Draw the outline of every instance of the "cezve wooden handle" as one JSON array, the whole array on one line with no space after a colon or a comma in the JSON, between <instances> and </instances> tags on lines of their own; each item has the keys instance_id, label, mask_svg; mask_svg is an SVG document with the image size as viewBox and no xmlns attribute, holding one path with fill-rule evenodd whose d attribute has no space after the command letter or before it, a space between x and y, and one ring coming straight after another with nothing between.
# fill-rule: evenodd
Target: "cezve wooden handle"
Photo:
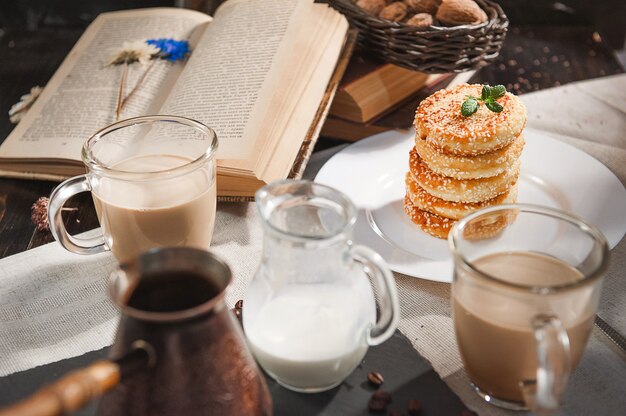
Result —
<instances>
[{"instance_id":1,"label":"cezve wooden handle","mask_svg":"<svg viewBox=\"0 0 626 416\"><path fill-rule=\"evenodd\" d=\"M120 366L117 362L101 360L94 363L89 366L70 373L55 382L44 387L26 399L5 409L0 410L0 416L52 416L69 414L79 409L94 399L102 395L117 385L121 378Z\"/></svg>"}]
</instances>

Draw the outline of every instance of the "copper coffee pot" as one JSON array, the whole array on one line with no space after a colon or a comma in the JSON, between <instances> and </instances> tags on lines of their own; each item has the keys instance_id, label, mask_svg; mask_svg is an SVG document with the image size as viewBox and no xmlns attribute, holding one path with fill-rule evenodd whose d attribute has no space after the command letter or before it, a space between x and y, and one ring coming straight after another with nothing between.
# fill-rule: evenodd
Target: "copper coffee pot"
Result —
<instances>
[{"instance_id":1,"label":"copper coffee pot","mask_svg":"<svg viewBox=\"0 0 626 416\"><path fill-rule=\"evenodd\" d=\"M111 361L102 361L69 375L36 393L28 399L0 412L0 416L37 415L61 415L76 410L94 398L104 394L99 405L98 416L189 415L271 415L272 405L265 381L245 344L240 326L224 303L225 290L231 281L232 275L227 265L209 252L190 248L158 248L145 253L113 272L109 282L110 297L120 308L122 313L115 341L110 351Z\"/></svg>"}]
</instances>

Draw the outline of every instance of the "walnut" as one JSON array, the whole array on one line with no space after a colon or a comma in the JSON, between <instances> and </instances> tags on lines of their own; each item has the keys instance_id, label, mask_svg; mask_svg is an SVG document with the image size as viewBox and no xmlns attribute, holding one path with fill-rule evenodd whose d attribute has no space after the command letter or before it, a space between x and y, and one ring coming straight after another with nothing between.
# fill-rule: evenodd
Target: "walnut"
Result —
<instances>
[{"instance_id":1,"label":"walnut","mask_svg":"<svg viewBox=\"0 0 626 416\"><path fill-rule=\"evenodd\" d=\"M356 6L357 6L369 14L375 16L377 16L380 12L386 5L386 0L356 0Z\"/></svg>"},{"instance_id":2,"label":"walnut","mask_svg":"<svg viewBox=\"0 0 626 416\"><path fill-rule=\"evenodd\" d=\"M400 22L406 17L408 12L408 8L406 4L399 1L397 1L392 3L387 6L379 13L379 17L385 19L395 22Z\"/></svg>"},{"instance_id":3,"label":"walnut","mask_svg":"<svg viewBox=\"0 0 626 416\"><path fill-rule=\"evenodd\" d=\"M407 25L420 27L422 28L426 28L434 24L433 18L431 14L427 13L419 13L414 15L409 19L406 22Z\"/></svg>"},{"instance_id":4,"label":"walnut","mask_svg":"<svg viewBox=\"0 0 626 416\"><path fill-rule=\"evenodd\" d=\"M436 14L436 17L439 21L448 26L452 26L468 24L478 24L487 21L487 14L472 0L443 0Z\"/></svg>"},{"instance_id":5,"label":"walnut","mask_svg":"<svg viewBox=\"0 0 626 416\"><path fill-rule=\"evenodd\" d=\"M416 13L428 13L432 15L435 15L440 4L442 0L403 0L408 5L410 9Z\"/></svg>"}]
</instances>

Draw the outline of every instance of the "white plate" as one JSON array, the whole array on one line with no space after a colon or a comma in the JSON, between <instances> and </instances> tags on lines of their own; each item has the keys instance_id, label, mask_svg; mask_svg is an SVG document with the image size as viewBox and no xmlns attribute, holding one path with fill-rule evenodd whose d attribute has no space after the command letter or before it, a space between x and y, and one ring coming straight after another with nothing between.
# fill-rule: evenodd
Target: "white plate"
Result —
<instances>
[{"instance_id":1,"label":"white plate","mask_svg":"<svg viewBox=\"0 0 626 416\"><path fill-rule=\"evenodd\" d=\"M405 192L404 177L408 167L408 155L413 143L414 134L410 133L386 132L360 141L346 148L331 158L320 170L315 180L333 187L347 194L354 202L359 210L354 239L356 243L368 246L380 253L394 271L413 276L435 281L450 282L452 275L452 260L448 250L447 241L430 236L415 226L403 212L403 200ZM608 168L592 157L582 151L535 131L525 130L526 144L522 157L518 202L538 204L571 212L596 225L606 236L612 249L626 233L626 189Z\"/></svg>"}]
</instances>

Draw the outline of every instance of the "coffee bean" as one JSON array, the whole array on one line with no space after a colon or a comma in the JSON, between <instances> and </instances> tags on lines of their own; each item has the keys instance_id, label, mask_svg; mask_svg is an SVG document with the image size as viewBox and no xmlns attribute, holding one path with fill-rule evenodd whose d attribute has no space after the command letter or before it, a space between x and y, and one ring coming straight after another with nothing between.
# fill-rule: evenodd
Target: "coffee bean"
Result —
<instances>
[{"instance_id":1,"label":"coffee bean","mask_svg":"<svg viewBox=\"0 0 626 416\"><path fill-rule=\"evenodd\" d=\"M375 413L384 413L386 409L387 403L386 401L371 398L368 403L368 408L370 412Z\"/></svg>"},{"instance_id":2,"label":"coffee bean","mask_svg":"<svg viewBox=\"0 0 626 416\"><path fill-rule=\"evenodd\" d=\"M403 416L403 412L399 410L395 409L392 409L388 414L388 416Z\"/></svg>"},{"instance_id":3,"label":"coffee bean","mask_svg":"<svg viewBox=\"0 0 626 416\"><path fill-rule=\"evenodd\" d=\"M477 416L479 415L475 412L467 409L462 411L461 416Z\"/></svg>"},{"instance_id":4,"label":"coffee bean","mask_svg":"<svg viewBox=\"0 0 626 416\"><path fill-rule=\"evenodd\" d=\"M386 391L382 390L381 390L374 392L371 397L372 400L376 400L383 401L388 404L392 401L391 394Z\"/></svg>"},{"instance_id":5,"label":"coffee bean","mask_svg":"<svg viewBox=\"0 0 626 416\"><path fill-rule=\"evenodd\" d=\"M243 300L241 299L237 301L235 305L235 309L242 309L243 307Z\"/></svg>"},{"instance_id":6,"label":"coffee bean","mask_svg":"<svg viewBox=\"0 0 626 416\"><path fill-rule=\"evenodd\" d=\"M378 372L369 372L367 377L370 384L376 387L380 386L384 383L384 379L382 375Z\"/></svg>"},{"instance_id":7,"label":"coffee bean","mask_svg":"<svg viewBox=\"0 0 626 416\"><path fill-rule=\"evenodd\" d=\"M408 408L407 408L409 415L414 416L418 415L421 413L422 409L422 402L416 399L410 399L408 403Z\"/></svg>"}]
</instances>

